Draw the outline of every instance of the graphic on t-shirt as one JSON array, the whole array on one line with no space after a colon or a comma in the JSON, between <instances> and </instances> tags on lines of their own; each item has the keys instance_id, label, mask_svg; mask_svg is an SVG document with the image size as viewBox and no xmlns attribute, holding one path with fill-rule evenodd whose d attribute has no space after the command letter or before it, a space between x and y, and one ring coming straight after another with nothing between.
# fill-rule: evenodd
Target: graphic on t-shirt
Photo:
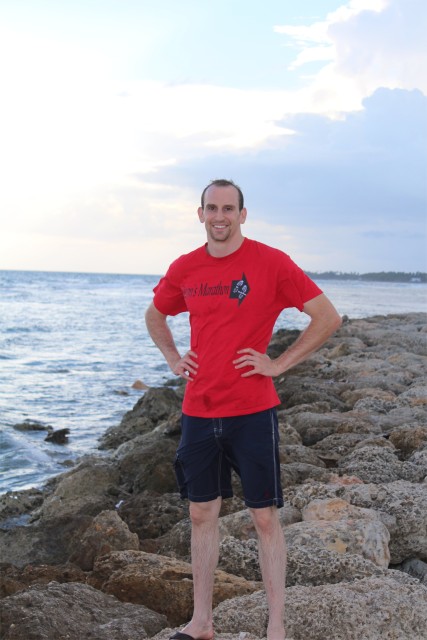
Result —
<instances>
[{"instance_id":1,"label":"graphic on t-shirt","mask_svg":"<svg viewBox=\"0 0 427 640\"><path fill-rule=\"evenodd\" d=\"M213 296L227 296L232 299L237 299L239 307L250 291L250 288L244 272L241 279L237 280L232 280L231 285L222 284L222 281L211 283L207 282L203 282L199 284L195 284L191 286L187 285L181 289L185 299L198 297Z\"/></svg>"},{"instance_id":2,"label":"graphic on t-shirt","mask_svg":"<svg viewBox=\"0 0 427 640\"><path fill-rule=\"evenodd\" d=\"M230 298L238 299L239 300L238 304L239 306L250 292L250 288L245 275L243 272L241 280L233 280L231 289Z\"/></svg>"},{"instance_id":3,"label":"graphic on t-shirt","mask_svg":"<svg viewBox=\"0 0 427 640\"><path fill-rule=\"evenodd\" d=\"M224 285L222 281L212 284L206 282L199 284L201 285L186 286L182 288L182 291L184 298L198 297L213 296L219 296L228 295L231 289L230 285Z\"/></svg>"}]
</instances>

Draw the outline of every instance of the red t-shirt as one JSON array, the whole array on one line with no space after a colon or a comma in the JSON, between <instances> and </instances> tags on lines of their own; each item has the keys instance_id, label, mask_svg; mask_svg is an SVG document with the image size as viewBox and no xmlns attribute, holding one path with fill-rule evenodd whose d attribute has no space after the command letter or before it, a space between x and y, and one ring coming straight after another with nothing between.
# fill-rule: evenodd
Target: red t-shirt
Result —
<instances>
[{"instance_id":1,"label":"red t-shirt","mask_svg":"<svg viewBox=\"0 0 427 640\"><path fill-rule=\"evenodd\" d=\"M191 350L197 353L198 371L194 381L187 383L183 403L183 413L199 417L225 417L248 414L268 409L280 403L271 377L256 374L247 378L240 377L246 369L236 369L232 361L239 357L236 351L248 347L265 354L276 320L282 309L295 307L302 311L304 304L322 293L318 286L282 251L245 238L240 248L226 257L216 258L208 254L205 245L179 258L171 264L166 274L154 289L154 305L161 313L172 316L182 312L189 312L191 331Z\"/></svg>"}]
</instances>

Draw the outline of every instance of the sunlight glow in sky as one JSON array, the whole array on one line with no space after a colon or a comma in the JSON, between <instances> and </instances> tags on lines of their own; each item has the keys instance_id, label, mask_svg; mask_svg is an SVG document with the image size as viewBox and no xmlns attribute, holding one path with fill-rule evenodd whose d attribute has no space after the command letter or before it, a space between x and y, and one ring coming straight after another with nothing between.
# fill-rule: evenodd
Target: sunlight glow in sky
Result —
<instances>
[{"instance_id":1,"label":"sunlight glow in sky","mask_svg":"<svg viewBox=\"0 0 427 640\"><path fill-rule=\"evenodd\" d=\"M422 0L307 0L296 3L276 0L261 4L245 0L219 0L215 3L132 0L3 0L0 9L0 172L0 268L161 274L175 257L204 243L204 232L196 216L200 191L214 177L232 178L243 188L249 214L244 234L285 250L306 270L375 271L426 271L427 157L427 52L424 42L427 29L427 4Z\"/></svg>"}]
</instances>

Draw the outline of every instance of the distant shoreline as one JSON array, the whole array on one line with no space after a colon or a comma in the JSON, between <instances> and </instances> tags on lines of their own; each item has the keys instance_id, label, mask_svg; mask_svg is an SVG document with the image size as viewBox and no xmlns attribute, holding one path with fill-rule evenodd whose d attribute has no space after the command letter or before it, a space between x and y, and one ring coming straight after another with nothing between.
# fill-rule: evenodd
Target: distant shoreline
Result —
<instances>
[{"instance_id":1,"label":"distant shoreline","mask_svg":"<svg viewBox=\"0 0 427 640\"><path fill-rule=\"evenodd\" d=\"M404 272L373 272L362 274L352 272L350 273L336 271L316 272L306 271L307 275L314 280L351 280L355 281L388 282L401 283L420 284L427 283L427 273L423 272L408 273Z\"/></svg>"},{"instance_id":2,"label":"distant shoreline","mask_svg":"<svg viewBox=\"0 0 427 640\"><path fill-rule=\"evenodd\" d=\"M427 272L372 272L361 274L354 272L330 271L319 272L305 271L308 276L315 280L322 280L361 281L403 283L418 284L416 283L427 284ZM142 277L151 277L160 279L162 274L143 274L121 273L67 271L14 269L0 269L0 273L12 273L62 275L99 276Z\"/></svg>"}]
</instances>

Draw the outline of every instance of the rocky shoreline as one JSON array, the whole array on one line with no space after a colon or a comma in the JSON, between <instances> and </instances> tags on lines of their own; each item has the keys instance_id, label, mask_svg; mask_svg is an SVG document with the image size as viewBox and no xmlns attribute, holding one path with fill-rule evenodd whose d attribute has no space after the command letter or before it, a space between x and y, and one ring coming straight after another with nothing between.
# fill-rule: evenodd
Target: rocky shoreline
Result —
<instances>
[{"instance_id":1,"label":"rocky shoreline","mask_svg":"<svg viewBox=\"0 0 427 640\"><path fill-rule=\"evenodd\" d=\"M318 353L275 382L280 397L281 469L286 504L280 513L288 548L287 599L286 623L289 638L319 640L425 640L427 636L427 315L417 313L345 320L341 328ZM189 552L190 530L187 505L177 495L172 463L180 434L179 420L182 385L149 389L116 427L107 431L101 439L99 454L82 458L72 469L50 480L43 489L7 493L0 497L1 580L2 640L129 640L147 638L166 640L173 629L190 619L192 603L192 582ZM252 640L265 637L267 610L257 560L255 534L235 481L235 497L223 503L220 522L221 540L220 562L216 576L214 621L217 640ZM272 356L283 350L299 332L282 330L274 335L269 349Z\"/></svg>"}]
</instances>

